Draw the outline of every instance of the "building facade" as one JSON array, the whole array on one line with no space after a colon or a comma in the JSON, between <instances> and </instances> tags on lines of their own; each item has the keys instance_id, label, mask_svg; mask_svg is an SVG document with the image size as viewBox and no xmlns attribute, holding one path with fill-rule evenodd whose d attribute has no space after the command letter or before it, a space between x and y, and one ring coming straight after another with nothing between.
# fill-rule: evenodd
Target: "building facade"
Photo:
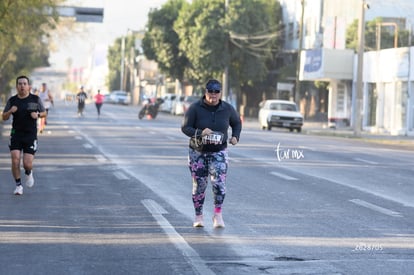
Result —
<instances>
[{"instance_id":1,"label":"building facade","mask_svg":"<svg viewBox=\"0 0 414 275\"><path fill-rule=\"evenodd\" d=\"M360 11L363 0L284 0L279 0L283 8L286 31L285 49L298 49L302 38L302 49L300 63L300 81L329 81L328 121L337 127L344 126L352 126L353 117L356 99L356 78L358 60L354 51L345 49L346 39L346 30L352 22L360 17ZM414 122L413 77L413 48L395 48L382 50L378 48L364 53L363 78L362 130L366 131L396 135L413 135ZM414 17L414 1L405 0L395 1L389 1L371 0L368 4L364 13L366 21L379 17L383 18L383 22L395 22L396 27L412 31L412 24L410 20ZM299 33L300 22L304 23L302 37L291 35ZM302 4L304 4L303 21L301 17L302 13Z\"/></svg>"}]
</instances>

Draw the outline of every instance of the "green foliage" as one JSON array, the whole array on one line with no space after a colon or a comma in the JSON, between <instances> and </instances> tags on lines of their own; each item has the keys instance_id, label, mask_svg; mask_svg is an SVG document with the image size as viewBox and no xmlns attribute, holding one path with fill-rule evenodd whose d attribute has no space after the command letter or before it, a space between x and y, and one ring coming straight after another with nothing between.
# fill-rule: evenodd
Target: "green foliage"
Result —
<instances>
[{"instance_id":1,"label":"green foliage","mask_svg":"<svg viewBox=\"0 0 414 275\"><path fill-rule=\"evenodd\" d=\"M216 0L198 0L183 8L179 15L174 27L180 38L180 49L186 54L190 64L185 71L185 76L196 83L204 83L206 79L213 77L220 79L225 67L229 65L231 82L233 86L245 85L263 80L269 71L268 64L274 64L268 61L274 57L274 51L280 48L280 36L277 32L281 18L281 9L279 3L262 0L230 0L227 14L225 14L224 1ZM247 39L233 37L233 33L240 37L252 37ZM226 47L230 48L226 52ZM259 39L260 34L263 38Z\"/></svg>"},{"instance_id":2,"label":"green foliage","mask_svg":"<svg viewBox=\"0 0 414 275\"><path fill-rule=\"evenodd\" d=\"M121 81L120 76L121 69L122 51L122 37L115 40L113 45L109 47L108 54L107 56L108 60L109 73L107 77L107 82L109 90L119 90ZM127 91L131 91L130 82L125 80L129 80L131 71L128 68L129 62L135 57L139 55L139 50L135 48L135 39L137 38L137 34L129 34L125 37L124 60L124 72L125 90ZM131 48L134 49L134 55L135 56L131 57ZM131 61L135 63L135 59Z\"/></svg>"},{"instance_id":3,"label":"green foliage","mask_svg":"<svg viewBox=\"0 0 414 275\"><path fill-rule=\"evenodd\" d=\"M185 68L184 76L194 83L203 83L210 78L220 78L224 68L229 59L229 56L224 49L227 36L224 27L225 20L224 11L224 1L218 0L195 0L189 5L184 6L180 13L178 18L174 26L175 31L177 32L180 40L179 47L181 51L185 53L189 61L190 65Z\"/></svg>"},{"instance_id":4,"label":"green foliage","mask_svg":"<svg viewBox=\"0 0 414 275\"><path fill-rule=\"evenodd\" d=\"M365 42L364 49L368 51L378 50L378 43L380 40L380 49L394 48L395 44L395 27L391 26L387 23L382 22L382 18L377 18L373 20L366 22L365 27ZM352 49L357 50L359 41L358 40L358 21L357 19L348 27L346 35L346 47ZM409 32L405 30L398 30L397 35L398 38L397 43L397 47L405 47L409 46ZM378 32L378 28L380 28L381 32L379 36Z\"/></svg>"},{"instance_id":5,"label":"green foliage","mask_svg":"<svg viewBox=\"0 0 414 275\"><path fill-rule=\"evenodd\" d=\"M329 82L325 81L315 81L314 83L315 87L319 89L320 90L327 90L328 85L329 87Z\"/></svg>"},{"instance_id":6,"label":"green foliage","mask_svg":"<svg viewBox=\"0 0 414 275\"><path fill-rule=\"evenodd\" d=\"M120 79L121 57L121 52L122 38L118 38L110 48L109 46L107 58L108 58L108 63L109 73L107 77L108 77L108 87L110 91L114 90L118 90L120 86Z\"/></svg>"},{"instance_id":7,"label":"green foliage","mask_svg":"<svg viewBox=\"0 0 414 275\"><path fill-rule=\"evenodd\" d=\"M268 74L274 61L275 55L282 46L281 35L281 28L280 24L282 17L280 4L276 1L248 0L231 1L229 11L229 29L232 34L230 51L231 53L231 77L233 83L238 83L243 86L250 85L263 81Z\"/></svg>"},{"instance_id":8,"label":"green foliage","mask_svg":"<svg viewBox=\"0 0 414 275\"><path fill-rule=\"evenodd\" d=\"M46 6L53 9L61 0L0 0L0 91L4 92L14 85L14 80L17 74L28 73L35 67L47 65L48 53L47 39L49 30L55 27L58 18L55 12L53 17L46 15L45 10Z\"/></svg>"},{"instance_id":9,"label":"green foliage","mask_svg":"<svg viewBox=\"0 0 414 275\"><path fill-rule=\"evenodd\" d=\"M269 71L274 70L276 56L281 47L281 25L282 17L280 4L276 1L258 0L230 0L227 14L225 10L225 0L194 0L188 3L184 0L170 0L160 8L150 11L146 32L142 44L146 58L156 61L161 71L169 77L188 81L196 87L203 83L210 78L221 79L224 70L228 65L230 74L230 85L235 88L251 85L265 81L269 75ZM110 73L109 83L119 83L119 47L119 40L118 45L109 50Z\"/></svg>"},{"instance_id":10,"label":"green foliage","mask_svg":"<svg viewBox=\"0 0 414 275\"><path fill-rule=\"evenodd\" d=\"M179 12L186 3L184 0L170 0L159 10L156 9L150 12L149 15L147 27L147 31L142 42L144 54L148 59L156 61L161 71L176 79L183 81L184 69L188 62L186 56L179 50L179 39L178 35L173 28L175 22L178 16Z\"/></svg>"}]
</instances>

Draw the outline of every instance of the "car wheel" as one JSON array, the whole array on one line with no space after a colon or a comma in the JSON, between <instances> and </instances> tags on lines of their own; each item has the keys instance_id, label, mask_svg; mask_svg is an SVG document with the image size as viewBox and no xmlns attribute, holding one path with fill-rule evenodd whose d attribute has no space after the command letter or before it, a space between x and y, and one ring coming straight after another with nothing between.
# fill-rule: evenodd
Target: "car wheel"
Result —
<instances>
[{"instance_id":1,"label":"car wheel","mask_svg":"<svg viewBox=\"0 0 414 275\"><path fill-rule=\"evenodd\" d=\"M289 132L293 132L294 130L294 128L289 128Z\"/></svg>"},{"instance_id":2,"label":"car wheel","mask_svg":"<svg viewBox=\"0 0 414 275\"><path fill-rule=\"evenodd\" d=\"M301 131L301 127L300 127L296 129L299 134Z\"/></svg>"}]
</instances>

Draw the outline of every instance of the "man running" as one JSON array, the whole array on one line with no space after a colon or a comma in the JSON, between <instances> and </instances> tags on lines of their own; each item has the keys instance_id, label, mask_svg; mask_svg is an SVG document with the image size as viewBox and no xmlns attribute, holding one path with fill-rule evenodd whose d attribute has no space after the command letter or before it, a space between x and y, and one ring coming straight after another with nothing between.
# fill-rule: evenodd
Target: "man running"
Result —
<instances>
[{"instance_id":1,"label":"man running","mask_svg":"<svg viewBox=\"0 0 414 275\"><path fill-rule=\"evenodd\" d=\"M85 102L87 98L87 95L85 91L83 86L81 86L80 89L80 91L76 96L78 103L78 117L83 116L83 112L85 107Z\"/></svg>"},{"instance_id":2,"label":"man running","mask_svg":"<svg viewBox=\"0 0 414 275\"><path fill-rule=\"evenodd\" d=\"M23 195L23 187L21 181L20 162L21 164L21 153L23 150L23 167L25 171L25 183L27 187L32 187L34 184L33 172L32 171L34 156L37 150L37 119L42 118L46 116L46 111L40 98L36 95L30 93L30 82L28 76L19 76L16 80L16 86L17 94L9 98L3 111L2 117L4 121L8 120L13 115L12 127L10 135L9 147L11 155L12 165L12 174L15 180L16 186L14 193L16 195Z\"/></svg>"}]
</instances>

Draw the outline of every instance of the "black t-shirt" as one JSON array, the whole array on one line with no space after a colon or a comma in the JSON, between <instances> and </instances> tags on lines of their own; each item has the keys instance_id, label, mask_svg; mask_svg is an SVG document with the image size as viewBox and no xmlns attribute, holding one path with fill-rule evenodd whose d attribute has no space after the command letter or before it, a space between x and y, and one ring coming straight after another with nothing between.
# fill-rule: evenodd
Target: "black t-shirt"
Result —
<instances>
[{"instance_id":1,"label":"black t-shirt","mask_svg":"<svg viewBox=\"0 0 414 275\"><path fill-rule=\"evenodd\" d=\"M9 98L7 102L3 112L7 112L12 106L17 106L17 111L12 114L13 118L12 126L13 130L17 132L32 133L37 133L37 120L31 117L31 112L44 112L45 110L41 100L37 95L29 94L30 95L24 98L20 98L16 95Z\"/></svg>"},{"instance_id":2,"label":"black t-shirt","mask_svg":"<svg viewBox=\"0 0 414 275\"><path fill-rule=\"evenodd\" d=\"M87 94L83 91L79 92L77 95L79 105L80 104L84 104L86 99L87 99Z\"/></svg>"}]
</instances>

